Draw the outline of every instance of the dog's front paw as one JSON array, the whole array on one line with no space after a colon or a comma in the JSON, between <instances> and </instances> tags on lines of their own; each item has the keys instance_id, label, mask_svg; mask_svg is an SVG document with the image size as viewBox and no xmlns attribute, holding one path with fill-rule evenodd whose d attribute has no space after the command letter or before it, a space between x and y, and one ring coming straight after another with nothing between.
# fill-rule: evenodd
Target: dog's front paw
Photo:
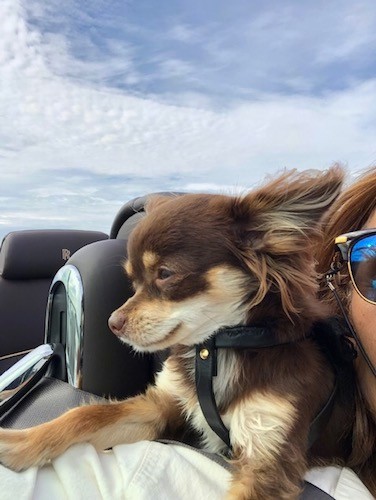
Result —
<instances>
[{"instance_id":1,"label":"dog's front paw","mask_svg":"<svg viewBox=\"0 0 376 500\"><path fill-rule=\"evenodd\" d=\"M16 471L20 471L35 465L39 466L44 464L50 459L50 450L48 445L40 438L39 433L34 431L34 429L17 430L9 429L0 429L0 463L5 466Z\"/></svg>"}]
</instances>

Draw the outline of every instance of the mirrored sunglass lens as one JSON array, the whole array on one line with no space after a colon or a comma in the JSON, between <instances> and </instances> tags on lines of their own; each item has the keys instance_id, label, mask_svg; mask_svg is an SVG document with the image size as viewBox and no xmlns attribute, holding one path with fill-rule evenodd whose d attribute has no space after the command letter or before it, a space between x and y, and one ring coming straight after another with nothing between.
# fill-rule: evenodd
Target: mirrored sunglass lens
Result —
<instances>
[{"instance_id":1,"label":"mirrored sunglass lens","mask_svg":"<svg viewBox=\"0 0 376 500\"><path fill-rule=\"evenodd\" d=\"M363 238L355 243L351 251L350 260L351 269L355 285L364 297L369 300L376 303L376 234L374 234Z\"/></svg>"}]
</instances>

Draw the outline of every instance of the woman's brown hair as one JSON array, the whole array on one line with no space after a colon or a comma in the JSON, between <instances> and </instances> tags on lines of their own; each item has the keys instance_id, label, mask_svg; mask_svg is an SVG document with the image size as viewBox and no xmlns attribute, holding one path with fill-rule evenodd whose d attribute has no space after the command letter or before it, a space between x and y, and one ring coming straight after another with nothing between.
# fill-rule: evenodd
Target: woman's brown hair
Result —
<instances>
[{"instance_id":1,"label":"woman's brown hair","mask_svg":"<svg viewBox=\"0 0 376 500\"><path fill-rule=\"evenodd\" d=\"M324 282L324 276L329 269L335 253L334 238L341 234L362 229L376 209L376 167L373 167L355 181L346 189L342 193L329 210L323 222L323 240L317 250L318 271L323 277L323 282L321 288L321 298L329 304L332 314L341 314L332 293ZM375 415L368 406L362 395L359 387L357 387L355 421L353 429L352 451L349 459L348 464L359 476L376 498L376 426ZM345 306L348 308L350 293L348 270L344 268L336 280L337 291Z\"/></svg>"}]
</instances>

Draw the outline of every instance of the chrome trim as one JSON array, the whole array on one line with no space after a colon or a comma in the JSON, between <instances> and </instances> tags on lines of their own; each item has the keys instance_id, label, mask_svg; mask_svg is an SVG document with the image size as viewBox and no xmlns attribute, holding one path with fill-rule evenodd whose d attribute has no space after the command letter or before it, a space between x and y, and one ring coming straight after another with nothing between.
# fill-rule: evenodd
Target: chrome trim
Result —
<instances>
[{"instance_id":1,"label":"chrome trim","mask_svg":"<svg viewBox=\"0 0 376 500\"><path fill-rule=\"evenodd\" d=\"M65 289L67 306L66 317L66 336L64 344L66 360L66 364L68 383L77 388L81 388L82 380L83 348L83 330L84 318L83 295L83 286L81 276L79 272L75 266L67 264L58 271L53 280L50 289L47 306L46 327L46 331L45 342L62 342L63 338L59 340L52 337L55 332L51 332L51 313L53 305L54 293L59 284L63 284Z\"/></svg>"},{"instance_id":2,"label":"chrome trim","mask_svg":"<svg viewBox=\"0 0 376 500\"><path fill-rule=\"evenodd\" d=\"M37 372L41 370L46 363L48 363L54 352L54 346L49 344L43 344L34 349L3 373L0 377L0 407L13 396L32 379Z\"/></svg>"}]
</instances>

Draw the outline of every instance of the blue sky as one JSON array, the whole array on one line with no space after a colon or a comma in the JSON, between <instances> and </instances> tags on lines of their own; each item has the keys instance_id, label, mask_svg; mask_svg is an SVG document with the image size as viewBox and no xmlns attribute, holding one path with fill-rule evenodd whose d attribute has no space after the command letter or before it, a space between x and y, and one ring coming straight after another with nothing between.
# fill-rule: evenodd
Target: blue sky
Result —
<instances>
[{"instance_id":1,"label":"blue sky","mask_svg":"<svg viewBox=\"0 0 376 500\"><path fill-rule=\"evenodd\" d=\"M0 237L14 229L56 227L97 229L108 232L118 209L132 197L159 190L219 191L226 192L242 191L260 183L265 176L286 168L326 168L335 161L343 161L352 177L376 161L376 3L372 0L307 1L251 0L130 1L90 0L1 0L0 12Z\"/></svg>"}]
</instances>

